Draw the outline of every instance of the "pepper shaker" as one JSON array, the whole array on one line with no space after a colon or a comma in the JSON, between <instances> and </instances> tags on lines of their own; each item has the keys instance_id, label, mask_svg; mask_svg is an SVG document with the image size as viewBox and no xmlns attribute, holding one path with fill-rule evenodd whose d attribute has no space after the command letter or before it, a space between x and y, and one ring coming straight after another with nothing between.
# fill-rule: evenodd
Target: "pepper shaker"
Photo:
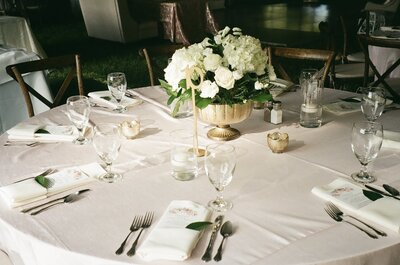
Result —
<instances>
[{"instance_id":1,"label":"pepper shaker","mask_svg":"<svg viewBox=\"0 0 400 265\"><path fill-rule=\"evenodd\" d=\"M273 103L272 101L268 101L265 103L264 116L264 121L267 122L271 122L271 111L273 108Z\"/></svg>"}]
</instances>

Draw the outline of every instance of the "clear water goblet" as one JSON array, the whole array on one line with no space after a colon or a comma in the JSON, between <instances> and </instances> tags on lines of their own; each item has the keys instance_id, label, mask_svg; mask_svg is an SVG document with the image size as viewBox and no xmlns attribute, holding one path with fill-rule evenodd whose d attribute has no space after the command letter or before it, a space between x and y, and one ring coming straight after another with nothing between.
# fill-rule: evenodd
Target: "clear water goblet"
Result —
<instances>
[{"instance_id":1,"label":"clear water goblet","mask_svg":"<svg viewBox=\"0 0 400 265\"><path fill-rule=\"evenodd\" d=\"M205 164L205 168L206 174L213 185L216 189L218 193L217 198L209 202L208 205L209 207L218 212L222 212L231 209L233 205L232 202L224 200L222 194L226 186L229 185L233 177L233 175L236 165L236 160L235 147L231 145L227 144L221 144L217 143L208 145L206 149Z\"/></svg>"},{"instance_id":2,"label":"clear water goblet","mask_svg":"<svg viewBox=\"0 0 400 265\"><path fill-rule=\"evenodd\" d=\"M372 162L377 156L381 148L383 139L383 128L381 124L376 122L357 122L353 124L352 132L351 147L353 152L361 164L361 168L359 172L356 172L351 175L352 179L360 183L370 183L375 181L376 179L372 174L368 172L368 164Z\"/></svg>"},{"instance_id":3,"label":"clear water goblet","mask_svg":"<svg viewBox=\"0 0 400 265\"><path fill-rule=\"evenodd\" d=\"M105 123L96 125L94 129L93 144L95 150L97 154L100 158L106 165L106 173L99 177L99 179L106 182L111 183L122 180L122 175L118 173L112 172L111 167L113 162L117 159L121 145L121 141L120 128L118 125Z\"/></svg>"},{"instance_id":4,"label":"clear water goblet","mask_svg":"<svg viewBox=\"0 0 400 265\"><path fill-rule=\"evenodd\" d=\"M126 111L128 109L122 105L121 104L122 99L124 96L126 92L127 87L127 83L126 78L124 73L120 72L116 72L112 73L107 74L107 84L108 88L111 93L112 97L116 100L118 105L114 110L115 111L121 113Z\"/></svg>"},{"instance_id":5,"label":"clear water goblet","mask_svg":"<svg viewBox=\"0 0 400 265\"><path fill-rule=\"evenodd\" d=\"M87 126L89 121L90 109L91 111L90 103L88 97L84 96L72 96L67 99L66 107L67 111L66 113L68 117L75 127L78 129L79 135L73 142L74 144L83 145L89 142L89 139L84 136L84 130Z\"/></svg>"},{"instance_id":6,"label":"clear water goblet","mask_svg":"<svg viewBox=\"0 0 400 265\"><path fill-rule=\"evenodd\" d=\"M364 87L360 88L362 93L361 108L362 111L367 120L373 122L377 120L381 115L383 112L385 106L386 100L385 95L385 91L383 88L379 87Z\"/></svg>"}]
</instances>

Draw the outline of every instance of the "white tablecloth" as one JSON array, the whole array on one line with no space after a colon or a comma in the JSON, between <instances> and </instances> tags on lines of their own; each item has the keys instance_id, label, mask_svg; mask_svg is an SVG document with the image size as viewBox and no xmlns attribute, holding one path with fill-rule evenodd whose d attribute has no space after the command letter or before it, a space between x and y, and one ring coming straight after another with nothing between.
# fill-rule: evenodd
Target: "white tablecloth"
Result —
<instances>
[{"instance_id":1,"label":"white tablecloth","mask_svg":"<svg viewBox=\"0 0 400 265\"><path fill-rule=\"evenodd\" d=\"M225 219L234 222L235 234L227 240L221 264L237 265L242 264L270 265L287 264L394 264L400 264L400 236L390 231L388 237L373 240L350 225L335 222L323 211L323 202L310 192L313 187L326 184L339 177L347 177L361 166L350 149L351 122L365 119L360 112L340 116L324 113L323 127L312 129L298 127L298 121L301 95L300 91L288 93L281 97L284 110L284 124L272 125L263 121L263 111L254 110L250 118L234 127L239 129L243 134L239 139L229 142L237 148L238 157L236 169L232 183L226 188L225 197L233 202L234 208L225 214ZM176 128L192 128L192 117L178 120L170 117L163 109L145 102L141 105L131 108L128 113L119 115L99 108L92 111L91 119L94 123L105 122L117 123L129 119L134 115L140 116L142 125L141 133L137 139L124 141L114 169L123 173L124 179L121 183L110 184L95 182L89 185L92 190L85 198L71 204L59 206L33 217L8 208L4 202L0 200L0 247L10 253L16 265L63 265L188 264L205 264L200 259L208 243L209 233L202 237L191 258L184 262L144 262L138 257L116 256L114 252L129 231L129 227L134 215L154 210L156 222L172 200L186 199L205 204L217 194L202 170L198 178L187 182L177 181L170 176L168 133ZM89 163L98 160L92 145L78 146L69 143L45 144L34 147L2 147L8 136L0 136L0 185L6 185L28 174L41 171L49 167L58 168ZM383 148L373 164L373 170L378 178L378 184L387 183L399 188L400 152ZM273 129L288 132L290 138L289 149L284 154L273 154L266 145L266 132ZM39 122L69 124L63 106L29 119L30 123ZM400 129L398 110L383 114L380 120L387 130ZM159 102L165 102L167 97L156 89L144 88L137 91ZM324 100L329 103L333 98L349 96L347 92L324 90ZM205 136L209 126L199 125L199 141L202 146L212 142ZM149 233L154 226L145 231L139 244ZM214 254L221 239L219 235L214 248Z\"/></svg>"},{"instance_id":2,"label":"white tablecloth","mask_svg":"<svg viewBox=\"0 0 400 265\"><path fill-rule=\"evenodd\" d=\"M372 61L381 75L390 67L400 58L400 49L393 48L389 48L374 46L369 46L369 53L371 61ZM398 66L390 73L388 77L391 78L400 78L400 66Z\"/></svg>"},{"instance_id":3,"label":"white tablecloth","mask_svg":"<svg viewBox=\"0 0 400 265\"><path fill-rule=\"evenodd\" d=\"M28 118L28 114L26 104L19 84L8 75L5 68L9 65L22 62L40 59L37 54L31 52L27 52L18 48L4 48L0 47L0 133L1 133L14 126L18 123ZM52 101L52 97L45 76L43 72L35 72L25 75L23 77L26 82L27 83L38 91L42 95ZM35 114L40 113L49 109L48 107L35 97L31 97L32 102Z\"/></svg>"},{"instance_id":4,"label":"white tablecloth","mask_svg":"<svg viewBox=\"0 0 400 265\"><path fill-rule=\"evenodd\" d=\"M27 52L31 52L35 53L42 58L46 58L46 54L34 35L31 29L24 17L0 16L0 46L3 46L17 48L21 48Z\"/></svg>"}]
</instances>

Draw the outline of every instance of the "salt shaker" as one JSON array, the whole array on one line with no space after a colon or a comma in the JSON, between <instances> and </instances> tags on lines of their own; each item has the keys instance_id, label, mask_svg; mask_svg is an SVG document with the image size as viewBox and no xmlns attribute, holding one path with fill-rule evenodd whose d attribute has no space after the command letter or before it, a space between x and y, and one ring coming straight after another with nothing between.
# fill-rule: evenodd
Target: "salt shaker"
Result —
<instances>
[{"instance_id":1,"label":"salt shaker","mask_svg":"<svg viewBox=\"0 0 400 265\"><path fill-rule=\"evenodd\" d=\"M268 101L265 103L264 116L264 121L267 122L271 122L271 111L273 108L273 103L272 101Z\"/></svg>"},{"instance_id":2,"label":"salt shaker","mask_svg":"<svg viewBox=\"0 0 400 265\"><path fill-rule=\"evenodd\" d=\"M279 124L282 123L282 106L281 102L278 101L273 103L273 109L271 111L271 123L275 124Z\"/></svg>"}]
</instances>

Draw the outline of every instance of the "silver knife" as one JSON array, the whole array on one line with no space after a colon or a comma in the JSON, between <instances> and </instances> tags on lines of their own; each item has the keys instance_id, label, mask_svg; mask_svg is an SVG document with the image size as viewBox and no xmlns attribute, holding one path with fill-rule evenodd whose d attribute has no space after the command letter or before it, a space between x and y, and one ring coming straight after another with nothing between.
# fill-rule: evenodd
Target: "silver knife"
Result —
<instances>
[{"instance_id":1,"label":"silver knife","mask_svg":"<svg viewBox=\"0 0 400 265\"><path fill-rule=\"evenodd\" d=\"M202 260L207 262L211 260L212 258L212 251L215 240L217 236L217 234L221 226L223 219L223 215L220 215L216 217L212 230L211 237L210 235L210 240L205 252L202 257Z\"/></svg>"}]
</instances>

